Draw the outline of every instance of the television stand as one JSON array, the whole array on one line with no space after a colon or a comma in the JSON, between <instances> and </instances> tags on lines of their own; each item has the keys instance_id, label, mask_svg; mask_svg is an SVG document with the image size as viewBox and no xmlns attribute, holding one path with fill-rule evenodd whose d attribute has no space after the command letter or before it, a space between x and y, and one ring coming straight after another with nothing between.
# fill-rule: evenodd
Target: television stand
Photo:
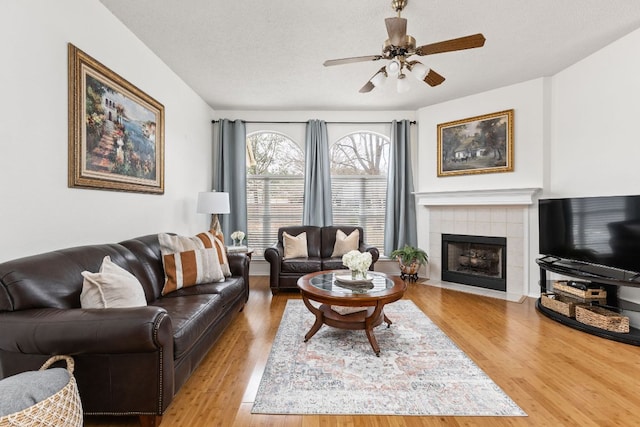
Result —
<instances>
[{"instance_id":1,"label":"television stand","mask_svg":"<svg viewBox=\"0 0 640 427\"><path fill-rule=\"evenodd\" d=\"M607 305L628 311L640 312L640 305L631 302L618 299L618 287L623 286L640 287L640 277L638 273L606 266L548 256L535 260L540 268L540 287L541 293L547 292L547 272L552 272L574 278L588 281L595 285L603 286L607 291ZM631 327L629 333L619 333L605 330L588 325L544 307L540 297L536 303L538 311L550 318L572 328L598 336L620 342L640 346L640 329Z\"/></svg>"}]
</instances>

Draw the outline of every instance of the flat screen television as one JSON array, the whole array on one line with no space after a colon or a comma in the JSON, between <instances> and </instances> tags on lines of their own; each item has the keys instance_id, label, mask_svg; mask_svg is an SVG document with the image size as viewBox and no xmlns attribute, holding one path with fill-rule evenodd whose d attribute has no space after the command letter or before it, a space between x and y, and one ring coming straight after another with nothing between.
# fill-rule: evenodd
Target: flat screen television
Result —
<instances>
[{"instance_id":1,"label":"flat screen television","mask_svg":"<svg viewBox=\"0 0 640 427\"><path fill-rule=\"evenodd\" d=\"M539 250L542 255L578 261L640 273L640 195L614 196L544 199L539 200Z\"/></svg>"}]
</instances>

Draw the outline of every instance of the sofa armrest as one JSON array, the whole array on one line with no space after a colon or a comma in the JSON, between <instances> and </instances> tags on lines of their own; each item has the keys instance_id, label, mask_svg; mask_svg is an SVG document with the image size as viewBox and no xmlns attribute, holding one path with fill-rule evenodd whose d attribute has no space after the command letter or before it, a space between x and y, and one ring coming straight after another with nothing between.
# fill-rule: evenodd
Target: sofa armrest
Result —
<instances>
[{"instance_id":1,"label":"sofa armrest","mask_svg":"<svg viewBox=\"0 0 640 427\"><path fill-rule=\"evenodd\" d=\"M269 262L270 266L270 287L273 289L277 289L279 286L279 278L281 269L281 265L284 255L284 249L282 244L278 242L269 247L265 249L264 254L265 260Z\"/></svg>"},{"instance_id":2,"label":"sofa armrest","mask_svg":"<svg viewBox=\"0 0 640 427\"><path fill-rule=\"evenodd\" d=\"M248 299L249 295L249 280L250 264L250 260L248 255L244 253L232 253L227 255L228 260L230 269L232 276L239 276L243 277L244 282L245 286L245 303Z\"/></svg>"},{"instance_id":3,"label":"sofa armrest","mask_svg":"<svg viewBox=\"0 0 640 427\"><path fill-rule=\"evenodd\" d=\"M72 355L96 353L134 353L155 352L162 348L168 348L172 354L173 347L173 335L171 321L166 311L159 307L148 306L144 307L103 309L59 309L51 308L26 310L0 313L0 349L9 352L31 354L63 354Z\"/></svg>"},{"instance_id":4,"label":"sofa armrest","mask_svg":"<svg viewBox=\"0 0 640 427\"><path fill-rule=\"evenodd\" d=\"M370 270L373 271L374 269L374 264L378 261L379 257L379 252L378 248L374 246L370 246L365 243L362 243L359 248L360 253L361 252L368 252L371 254L372 258L372 262L370 266Z\"/></svg>"}]
</instances>

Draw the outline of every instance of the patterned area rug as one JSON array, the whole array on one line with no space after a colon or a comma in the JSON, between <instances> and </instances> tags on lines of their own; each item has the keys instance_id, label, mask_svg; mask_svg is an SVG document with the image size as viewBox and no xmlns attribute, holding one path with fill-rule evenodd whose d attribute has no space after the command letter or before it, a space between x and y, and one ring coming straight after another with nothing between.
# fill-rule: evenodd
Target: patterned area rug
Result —
<instances>
[{"instance_id":1,"label":"patterned area rug","mask_svg":"<svg viewBox=\"0 0 640 427\"><path fill-rule=\"evenodd\" d=\"M527 416L524 412L411 301L401 300L385 307L385 312L393 323L389 329L383 324L373 330L381 349L380 357L376 357L363 331L338 330L325 325L305 344L304 336L314 322L314 315L308 311L301 300L289 300L276 336L251 413L272 414L335 414L473 416Z\"/></svg>"}]
</instances>

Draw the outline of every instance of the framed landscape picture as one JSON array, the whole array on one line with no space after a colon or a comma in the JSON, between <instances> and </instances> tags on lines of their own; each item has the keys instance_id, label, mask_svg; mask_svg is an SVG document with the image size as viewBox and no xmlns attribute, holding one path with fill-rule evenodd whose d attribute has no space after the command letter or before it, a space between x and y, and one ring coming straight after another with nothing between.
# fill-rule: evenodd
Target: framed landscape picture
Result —
<instances>
[{"instance_id":1,"label":"framed landscape picture","mask_svg":"<svg viewBox=\"0 0 640 427\"><path fill-rule=\"evenodd\" d=\"M69 187L163 194L164 190L164 106L157 101L70 43L68 47L69 87Z\"/></svg>"},{"instance_id":2,"label":"framed landscape picture","mask_svg":"<svg viewBox=\"0 0 640 427\"><path fill-rule=\"evenodd\" d=\"M437 173L438 177L446 176L501 172L513 172L513 119L514 109L503 111L440 124L438 126L438 144L437 149L438 169Z\"/></svg>"}]
</instances>

